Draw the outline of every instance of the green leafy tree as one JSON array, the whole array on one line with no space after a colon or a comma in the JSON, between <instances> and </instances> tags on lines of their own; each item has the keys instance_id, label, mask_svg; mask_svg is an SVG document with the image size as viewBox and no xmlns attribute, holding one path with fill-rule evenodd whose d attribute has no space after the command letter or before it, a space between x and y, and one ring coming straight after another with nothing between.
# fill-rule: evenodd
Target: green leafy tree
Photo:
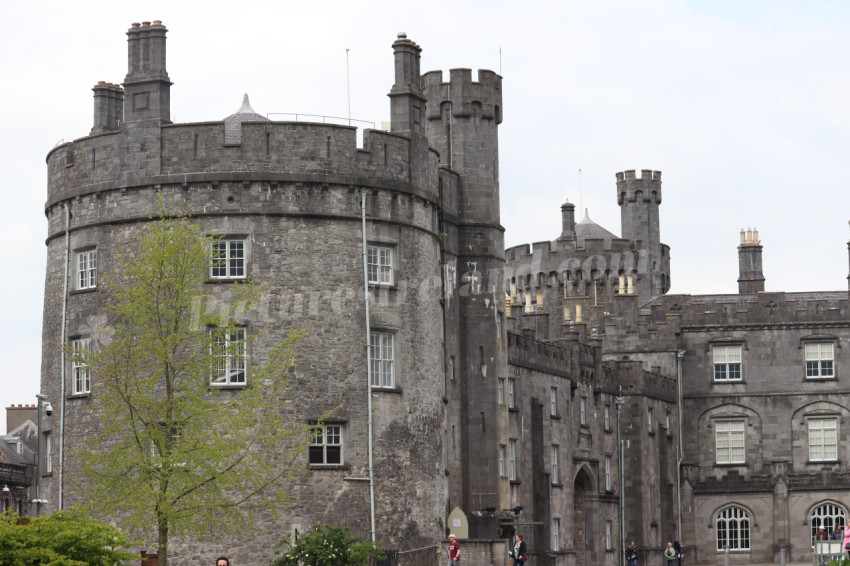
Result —
<instances>
[{"instance_id":1,"label":"green leafy tree","mask_svg":"<svg viewBox=\"0 0 850 566\"><path fill-rule=\"evenodd\" d=\"M361 566L368 565L372 559L382 560L386 557L380 547L357 536L350 534L347 528L319 524L315 526L309 533L300 537L295 544L290 547L288 551L279 557L273 562L272 566ZM280 544L287 544L286 540Z\"/></svg>"},{"instance_id":2,"label":"green leafy tree","mask_svg":"<svg viewBox=\"0 0 850 566\"><path fill-rule=\"evenodd\" d=\"M128 542L123 534L116 528L86 516L76 508L27 520L21 519L8 512L0 515L0 564L7 566L119 566L132 559L138 560L138 556L114 548L127 546Z\"/></svg>"},{"instance_id":3,"label":"green leafy tree","mask_svg":"<svg viewBox=\"0 0 850 566\"><path fill-rule=\"evenodd\" d=\"M98 516L119 520L128 533L143 541L155 532L160 565L168 566L169 539L244 532L251 527L255 508L283 509L289 501L287 489L302 469L295 462L309 441L309 427L292 416L290 375L302 331L291 332L282 343L264 344L258 328L242 325L264 290L250 281L224 285L208 285L214 239L195 222L163 213L143 226L141 233L117 253L117 270L105 281L113 297L107 328L92 339L92 347L71 352L69 357L90 369L92 380L91 414L101 427L84 447L71 454L82 471L79 487L86 502ZM219 387L215 380L223 378L230 387Z\"/></svg>"}]
</instances>

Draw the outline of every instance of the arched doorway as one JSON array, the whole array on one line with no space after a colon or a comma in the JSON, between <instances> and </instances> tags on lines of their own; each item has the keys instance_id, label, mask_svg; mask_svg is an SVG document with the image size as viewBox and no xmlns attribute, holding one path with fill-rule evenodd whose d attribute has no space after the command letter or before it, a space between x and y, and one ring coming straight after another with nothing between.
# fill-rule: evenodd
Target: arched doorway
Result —
<instances>
[{"instance_id":1,"label":"arched doorway","mask_svg":"<svg viewBox=\"0 0 850 566\"><path fill-rule=\"evenodd\" d=\"M576 566L592 566L590 555L592 547L591 537L592 533L589 520L590 512L588 501L592 492L592 481L586 470L582 468L577 474L574 484L574 498L573 520L574 528L573 547L575 551Z\"/></svg>"}]
</instances>

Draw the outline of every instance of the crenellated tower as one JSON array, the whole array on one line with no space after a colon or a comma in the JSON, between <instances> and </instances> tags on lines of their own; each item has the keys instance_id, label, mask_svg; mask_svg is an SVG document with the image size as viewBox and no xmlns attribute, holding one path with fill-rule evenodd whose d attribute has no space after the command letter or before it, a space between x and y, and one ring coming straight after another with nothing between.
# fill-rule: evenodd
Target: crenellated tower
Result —
<instances>
[{"instance_id":1,"label":"crenellated tower","mask_svg":"<svg viewBox=\"0 0 850 566\"><path fill-rule=\"evenodd\" d=\"M661 182L661 172L644 169L639 179L633 169L616 174L617 197L621 210L621 224L622 238L631 240L641 259L634 274L636 278L635 286L640 303L669 291L670 282L669 255L667 247L660 243L660 233L659 208L662 199Z\"/></svg>"},{"instance_id":2,"label":"crenellated tower","mask_svg":"<svg viewBox=\"0 0 850 566\"><path fill-rule=\"evenodd\" d=\"M467 511L491 507L499 509L510 507L510 487L504 478L486 471L498 467L498 445L508 444L508 415L497 402L498 379L507 377L507 350L503 332L505 303L504 270L504 230L500 223L498 157L498 126L502 121L501 77L492 71L480 70L475 83L470 69L452 69L447 83L439 70L427 73L421 78L427 105L425 132L431 146L439 153L443 174L440 189L444 205L443 225L446 236L443 248L443 261L449 273L457 273L457 289L446 305L446 333L459 337L446 356L459 370L458 379L450 382L447 388L449 429L461 431L460 444L446 442L453 448L448 454L450 507L458 506Z\"/></svg>"}]
</instances>

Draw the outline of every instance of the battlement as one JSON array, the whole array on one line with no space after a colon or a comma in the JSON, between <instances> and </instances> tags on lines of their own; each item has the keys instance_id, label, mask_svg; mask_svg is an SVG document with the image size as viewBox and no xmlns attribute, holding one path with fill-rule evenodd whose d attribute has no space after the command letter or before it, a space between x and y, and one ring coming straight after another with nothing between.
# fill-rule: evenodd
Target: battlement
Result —
<instances>
[{"instance_id":1,"label":"battlement","mask_svg":"<svg viewBox=\"0 0 850 566\"><path fill-rule=\"evenodd\" d=\"M438 155L432 150L412 151L410 138L383 131L369 130L364 131L362 150L356 146L356 127L302 122L242 122L241 144L226 144L224 121L197 123L164 125L153 130L128 128L125 124L118 130L81 138L54 148L47 156L48 174L48 206L63 199L117 189L150 184L152 178L173 178L188 182L211 182L220 175L252 174L258 179L285 181L298 178L301 182L332 177L340 183L362 186L386 186L413 193L432 201L438 200L437 177ZM411 173L411 169L427 172L426 179ZM139 167L126 167L129 161L139 162ZM427 160L431 165L423 170L419 164Z\"/></svg>"},{"instance_id":2,"label":"battlement","mask_svg":"<svg viewBox=\"0 0 850 566\"><path fill-rule=\"evenodd\" d=\"M616 173L616 181L618 196L618 204L622 205L626 202L635 202L639 200L646 202L654 202L660 205L662 196L661 189L661 172L645 169L641 171L641 178L636 177L635 169Z\"/></svg>"},{"instance_id":3,"label":"battlement","mask_svg":"<svg viewBox=\"0 0 850 566\"><path fill-rule=\"evenodd\" d=\"M449 110L452 117L493 120L499 125L502 121L502 101L501 76L491 70L478 70L478 82L472 80L472 69L450 69L450 82L443 82L443 71L431 71L421 76L427 103L427 120L443 120Z\"/></svg>"}]
</instances>

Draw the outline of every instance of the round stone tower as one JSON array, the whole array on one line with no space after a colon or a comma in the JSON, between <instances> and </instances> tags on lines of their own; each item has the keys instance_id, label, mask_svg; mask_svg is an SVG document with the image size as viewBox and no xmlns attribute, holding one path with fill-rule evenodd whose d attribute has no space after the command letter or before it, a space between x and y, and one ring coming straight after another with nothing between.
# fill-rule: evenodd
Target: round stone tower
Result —
<instances>
[{"instance_id":1,"label":"round stone tower","mask_svg":"<svg viewBox=\"0 0 850 566\"><path fill-rule=\"evenodd\" d=\"M447 493L443 439L445 423L443 345L437 336L443 336L439 158L413 125L415 111L389 132L367 130L358 149L354 127L300 122L273 122L254 112L248 103L224 120L176 125L170 122L170 82L166 69L164 25L147 21L128 30L129 68L123 87L105 82L95 87L95 121L90 135L56 147L47 155L48 191L45 211L48 222L41 389L56 409L45 425L51 449L47 453L52 474L44 478L48 511L81 501L74 485L78 472L72 454L98 425L86 410L97 375L86 376L63 357L60 345L76 342L95 348L113 295L105 281L115 272L115 250L135 239L162 199L174 210L189 215L222 236L220 253L228 269L210 271L210 300L226 300L232 284L248 277L267 287L261 306L249 316L246 330L283 338L290 329L307 327L296 372L295 405L303 422L316 421L326 410L339 407L331 418L333 450L316 459L302 455L307 472L292 491L299 503L283 514L284 523L260 516L258 529L242 539L204 543L208 555L227 552L241 564L270 562L275 543L289 533L308 530L317 522L346 526L368 539L370 534L369 463L367 398L373 402L376 541L385 548L410 549L431 545L443 535L438 521L445 516ZM365 209L367 271L372 298L369 315L371 358L382 367L368 376L362 218ZM178 547L172 559L176 566L197 562Z\"/></svg>"}]
</instances>

